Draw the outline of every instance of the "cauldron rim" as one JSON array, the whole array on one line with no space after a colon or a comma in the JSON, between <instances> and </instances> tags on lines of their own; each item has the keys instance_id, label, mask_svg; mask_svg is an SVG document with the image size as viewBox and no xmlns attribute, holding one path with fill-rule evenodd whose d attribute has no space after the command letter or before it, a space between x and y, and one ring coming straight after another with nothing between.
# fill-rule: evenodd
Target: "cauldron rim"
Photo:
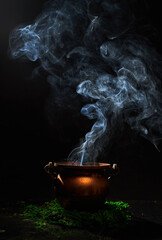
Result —
<instances>
[{"instance_id":1,"label":"cauldron rim","mask_svg":"<svg viewBox=\"0 0 162 240\"><path fill-rule=\"evenodd\" d=\"M58 162L56 163L55 161L54 166L57 167L66 168L75 169L73 168L78 169L106 169L111 168L111 164L105 163L100 163L102 162L97 163L91 162L85 163L82 165L78 164L80 163L74 162L69 162L61 161L63 162Z\"/></svg>"}]
</instances>

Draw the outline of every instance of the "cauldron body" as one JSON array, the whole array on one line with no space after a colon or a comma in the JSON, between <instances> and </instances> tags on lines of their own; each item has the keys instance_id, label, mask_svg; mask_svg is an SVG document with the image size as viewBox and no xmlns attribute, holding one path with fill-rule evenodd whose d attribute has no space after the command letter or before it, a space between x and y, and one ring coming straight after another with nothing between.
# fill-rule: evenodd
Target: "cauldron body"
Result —
<instances>
[{"instance_id":1,"label":"cauldron body","mask_svg":"<svg viewBox=\"0 0 162 240\"><path fill-rule=\"evenodd\" d=\"M69 162L60 162L55 164L50 163L45 166L45 170L51 177L53 179L55 195L63 207L70 208L88 209L97 208L102 206L105 200L109 190L109 182L108 178L116 173L117 168L113 166L113 168L110 164L100 163L88 163L81 166L75 163Z\"/></svg>"}]
</instances>

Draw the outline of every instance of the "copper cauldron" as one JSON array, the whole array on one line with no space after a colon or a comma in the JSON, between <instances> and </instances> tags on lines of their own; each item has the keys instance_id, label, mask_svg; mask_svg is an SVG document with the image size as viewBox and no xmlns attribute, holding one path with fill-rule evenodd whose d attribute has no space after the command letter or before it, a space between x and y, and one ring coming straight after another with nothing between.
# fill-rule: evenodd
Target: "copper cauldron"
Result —
<instances>
[{"instance_id":1,"label":"copper cauldron","mask_svg":"<svg viewBox=\"0 0 162 240\"><path fill-rule=\"evenodd\" d=\"M101 207L104 202L109 190L109 179L112 175L116 175L119 170L116 164L110 165L112 164L100 163L87 163L83 165L79 165L73 162L63 162L55 163L49 162L44 168L45 170L50 176L53 179L55 195L63 207L70 208L80 208L80 209Z\"/></svg>"}]
</instances>

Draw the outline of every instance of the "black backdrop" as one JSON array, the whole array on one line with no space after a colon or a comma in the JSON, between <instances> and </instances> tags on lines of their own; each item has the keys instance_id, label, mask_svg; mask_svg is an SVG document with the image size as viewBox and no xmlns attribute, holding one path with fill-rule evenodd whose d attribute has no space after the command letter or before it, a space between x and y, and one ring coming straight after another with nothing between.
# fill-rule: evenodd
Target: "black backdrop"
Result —
<instances>
[{"instance_id":1,"label":"black backdrop","mask_svg":"<svg viewBox=\"0 0 162 240\"><path fill-rule=\"evenodd\" d=\"M43 0L16 0L12 1L8 0L1 0L0 3L0 99L0 156L1 161L0 166L0 196L1 200L12 199L37 198L52 197L52 185L50 180L43 170L44 165L50 161L58 161L67 157L69 153L76 145L90 127L91 123L81 115L73 115L65 109L53 112L55 121L51 124L49 120L47 101L50 91L50 87L46 81L46 77L45 73L38 77L32 78L32 72L39 63L24 62L10 59L7 54L8 48L8 40L10 31L18 25L32 22L40 12L45 1ZM120 175L112 179L110 197L120 199L162 199L161 189L162 185L161 169L162 153L157 151L153 145L137 135L135 139L130 140L131 133L130 130L126 130L122 137L116 140L110 150L105 152L104 158L111 162L116 162L120 168ZM137 15L143 15L143 19L156 28L155 35L152 39L154 45L161 54L162 52L161 39L162 41L160 3L154 4L154 1L145 1L148 5L148 11L143 13L142 4L143 1L134 1L137 8ZM162 144L158 147L162 150Z\"/></svg>"}]
</instances>

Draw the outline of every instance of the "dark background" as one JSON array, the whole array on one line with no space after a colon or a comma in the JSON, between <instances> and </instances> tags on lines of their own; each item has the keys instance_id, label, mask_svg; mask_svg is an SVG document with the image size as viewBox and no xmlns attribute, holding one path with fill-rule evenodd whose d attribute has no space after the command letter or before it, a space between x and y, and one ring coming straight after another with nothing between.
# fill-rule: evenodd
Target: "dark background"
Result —
<instances>
[{"instance_id":1,"label":"dark background","mask_svg":"<svg viewBox=\"0 0 162 240\"><path fill-rule=\"evenodd\" d=\"M0 107L0 201L15 199L42 198L52 198L52 185L51 181L45 173L43 169L44 165L51 161L57 161L65 159L90 127L91 123L81 115L76 115L63 109L55 109L53 113L53 122L50 121L48 105L47 102L50 91L50 87L46 80L46 74L42 72L41 76L32 77L32 72L40 63L22 62L19 60L13 60L8 57L8 40L10 31L18 25L31 23L40 12L43 6L44 0L1 0L0 5ZM161 172L162 160L162 153L157 151L152 144L139 136L133 138L133 134L129 129L125 129L123 136L116 139L110 149L104 155L104 160L117 163L120 169L120 174L112 180L111 184L110 197L116 199L151 199L153 200L162 199L162 176ZM153 44L158 51L162 54L161 7L158 1L132 1L134 5L137 18L141 19L136 24L146 23L155 28L150 37ZM147 3L146 10L142 7ZM162 143L159 147L162 151Z\"/></svg>"}]
</instances>

